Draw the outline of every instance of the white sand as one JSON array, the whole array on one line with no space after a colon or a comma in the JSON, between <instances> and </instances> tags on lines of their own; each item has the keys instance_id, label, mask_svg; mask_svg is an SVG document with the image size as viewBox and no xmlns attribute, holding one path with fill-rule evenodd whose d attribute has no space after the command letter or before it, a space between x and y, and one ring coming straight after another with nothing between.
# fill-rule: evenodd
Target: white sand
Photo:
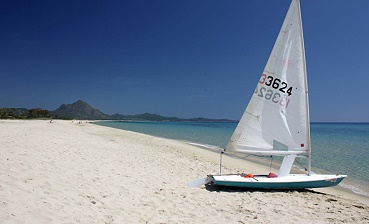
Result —
<instances>
[{"instance_id":1,"label":"white sand","mask_svg":"<svg viewBox=\"0 0 369 224\"><path fill-rule=\"evenodd\" d=\"M325 194L319 191L257 192L214 191L205 187L191 188L187 186L188 182L205 176L210 173L217 173L219 168L217 154L178 141L170 140L89 124L79 124L59 120L51 124L46 121L0 121L0 223L286 223L369 223L369 203L366 197L350 199L353 195L333 189L324 190ZM225 158L226 172L247 172L250 164ZM259 170L268 172L268 167L259 166Z\"/></svg>"}]
</instances>

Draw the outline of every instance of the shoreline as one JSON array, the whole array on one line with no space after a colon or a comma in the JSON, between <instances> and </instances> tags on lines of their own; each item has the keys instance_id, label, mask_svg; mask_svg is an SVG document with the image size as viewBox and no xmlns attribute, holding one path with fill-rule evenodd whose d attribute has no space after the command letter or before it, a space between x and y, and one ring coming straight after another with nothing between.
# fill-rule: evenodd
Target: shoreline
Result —
<instances>
[{"instance_id":1,"label":"shoreline","mask_svg":"<svg viewBox=\"0 0 369 224\"><path fill-rule=\"evenodd\" d=\"M256 170L259 170L260 173L269 173L270 169L266 161L262 158L244 158L232 157L228 155L224 154L224 158L228 158L229 161L227 163L227 159L223 159L223 166L229 167L234 170L235 169L240 170L245 166L244 162L246 161L248 163L247 167L256 167ZM369 196L357 193L348 188L343 187L339 185L338 186L326 188L314 188L310 190L314 191L327 194L338 195L347 199L353 199L365 204L369 206ZM219 163L219 154L210 148L204 147L196 143L189 142L185 140L174 139L168 138L127 130L111 127L100 125L100 126L129 132L161 139L181 142L207 152L215 153L211 156L212 162ZM278 168L279 166L274 164L278 164L280 165L280 161L275 161L272 167L272 172L278 172ZM303 173L298 168L294 167L291 170L295 173ZM197 151L193 153L198 153L206 157L206 153L201 153ZM96 121L87 121L92 124ZM219 169L219 165L215 167ZM210 173L213 174L219 174L217 173ZM317 123L323 123L322 121ZM337 123L336 121L332 123ZM238 173L243 173L242 171Z\"/></svg>"},{"instance_id":2,"label":"shoreline","mask_svg":"<svg viewBox=\"0 0 369 224\"><path fill-rule=\"evenodd\" d=\"M235 169L241 169L245 166L244 162L247 161L249 167L257 167L257 170L261 170L260 174L261 173L269 173L270 169L265 159L256 157L250 158L244 158L232 157L225 154L222 156L230 158L232 162L228 163L223 161L224 166L229 166ZM311 190L318 192L329 194L336 194L346 198L347 199L353 199L357 200L362 203L369 205L369 196L367 195L355 192L349 188L338 185L338 186L326 188L314 188ZM184 140L167 138L138 132L116 128L102 125L97 125L99 126L116 129L139 134L145 135L156 138L168 140L178 141L195 147L202 150L217 154L211 157L213 162L219 162L219 154L214 151L214 149L206 147L204 144L191 142ZM274 165L272 167L272 172L278 172L278 168L281 162L278 161L274 161ZM297 173L303 173L303 171L300 171L295 165L292 169L292 172ZM339 122L311 122L314 123L341 123ZM92 124L100 121L87 121ZM216 146L210 145L213 147L218 147ZM354 122L347 122L350 123L356 123ZM211 173L214 174L219 174L217 173ZM238 173L243 173L242 171ZM237 164L236 166L233 164ZM219 168L219 164L217 167Z\"/></svg>"},{"instance_id":3,"label":"shoreline","mask_svg":"<svg viewBox=\"0 0 369 224\"><path fill-rule=\"evenodd\" d=\"M341 184L335 187L341 191L352 194L352 197L361 199L362 197L369 201L369 192L364 190L369 190L364 187L365 183L358 179L348 176ZM156 135L143 133L130 130L126 130L124 131L129 131L134 133L138 133L154 137L173 140L183 142L190 145L197 147L202 150L206 150L211 152L215 152L221 148L217 146L213 145L208 145L204 143L192 142L191 141L165 137ZM270 167L270 162L264 157L251 157L253 156L247 157L241 156L237 154L237 155L231 157L237 158L251 163L261 165L266 167ZM281 163L277 158L273 163L274 172L278 172L278 169ZM320 168L313 167L318 173L325 174L334 174L334 173L324 170ZM298 173L306 173L300 170L304 167L299 167L294 165L291 172ZM125 130L124 129L97 124L96 125L105 127L114 128L120 130ZM355 182L359 186L364 188L362 189L358 188L351 182ZM314 123L324 123L322 122L311 122ZM344 182L348 182L346 186ZM332 123L338 123L337 121ZM361 190L364 193L360 193ZM345 186L340 186L344 184ZM269 171L265 173L269 173ZM218 159L219 155L218 153ZM100 121L95 121L98 122ZM218 162L219 163L219 158Z\"/></svg>"},{"instance_id":4,"label":"shoreline","mask_svg":"<svg viewBox=\"0 0 369 224\"><path fill-rule=\"evenodd\" d=\"M191 188L186 185L192 181L212 173L217 173L219 168L219 154L193 146L177 140L166 139L133 132L86 123L79 124L56 119L54 124L43 120L38 121L0 121L0 156L2 160L0 164L0 202L4 206L0 211L0 219L6 222L53 223L199 223L207 222L214 223L271 223L277 220L281 223L326 223L337 222L366 223L369 219L369 202L353 199L350 195L343 192L330 191L326 193L318 191L249 191L243 192L224 189L213 190L206 187ZM223 172L241 172L252 164L233 158L225 158ZM255 165L259 172L264 172L265 166ZM299 207L303 209L291 209Z\"/></svg>"}]
</instances>

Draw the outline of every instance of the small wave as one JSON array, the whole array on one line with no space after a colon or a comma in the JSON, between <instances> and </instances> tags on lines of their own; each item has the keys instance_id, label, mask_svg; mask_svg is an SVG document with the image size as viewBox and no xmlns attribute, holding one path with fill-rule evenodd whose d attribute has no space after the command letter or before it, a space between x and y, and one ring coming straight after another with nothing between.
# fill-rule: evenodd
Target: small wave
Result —
<instances>
[{"instance_id":1,"label":"small wave","mask_svg":"<svg viewBox=\"0 0 369 224\"><path fill-rule=\"evenodd\" d=\"M340 182L340 186L344 188L348 189L356 194L363 195L369 197L369 193L363 190L358 187L352 185L341 183Z\"/></svg>"},{"instance_id":2,"label":"small wave","mask_svg":"<svg viewBox=\"0 0 369 224\"><path fill-rule=\"evenodd\" d=\"M217 146L205 144L200 143L188 142L187 143L187 144L200 147L213 150L213 151L217 151L221 150L221 148Z\"/></svg>"}]
</instances>

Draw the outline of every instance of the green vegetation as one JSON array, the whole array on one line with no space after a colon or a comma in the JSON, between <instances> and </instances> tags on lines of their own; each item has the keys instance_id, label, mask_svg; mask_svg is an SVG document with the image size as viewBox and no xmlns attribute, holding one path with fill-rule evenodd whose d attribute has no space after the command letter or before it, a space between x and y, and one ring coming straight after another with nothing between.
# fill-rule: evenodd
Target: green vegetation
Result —
<instances>
[{"instance_id":1,"label":"green vegetation","mask_svg":"<svg viewBox=\"0 0 369 224\"><path fill-rule=\"evenodd\" d=\"M30 109L30 110L23 108L0 108L0 118L3 119L12 119L10 118L19 119L27 119L44 118L48 118L51 116L49 111L48 110L44 110L40 108Z\"/></svg>"}]
</instances>

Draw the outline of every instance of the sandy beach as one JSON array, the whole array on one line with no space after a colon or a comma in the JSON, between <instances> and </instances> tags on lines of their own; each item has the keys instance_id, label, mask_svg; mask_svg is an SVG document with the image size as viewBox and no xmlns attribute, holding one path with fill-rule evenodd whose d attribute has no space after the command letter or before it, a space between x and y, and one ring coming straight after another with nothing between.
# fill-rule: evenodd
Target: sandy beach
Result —
<instances>
[{"instance_id":1,"label":"sandy beach","mask_svg":"<svg viewBox=\"0 0 369 224\"><path fill-rule=\"evenodd\" d=\"M192 188L187 183L213 173L217 173L219 168L218 154L179 141L166 139L85 123L57 120L53 123L43 120L2 120L0 126L0 223L369 223L369 199L343 191L338 188L300 191L238 191L234 189L215 188L203 186ZM259 172L269 172L269 167L261 166L230 158L224 158L224 172L248 172L250 166L256 166Z\"/></svg>"}]
</instances>

